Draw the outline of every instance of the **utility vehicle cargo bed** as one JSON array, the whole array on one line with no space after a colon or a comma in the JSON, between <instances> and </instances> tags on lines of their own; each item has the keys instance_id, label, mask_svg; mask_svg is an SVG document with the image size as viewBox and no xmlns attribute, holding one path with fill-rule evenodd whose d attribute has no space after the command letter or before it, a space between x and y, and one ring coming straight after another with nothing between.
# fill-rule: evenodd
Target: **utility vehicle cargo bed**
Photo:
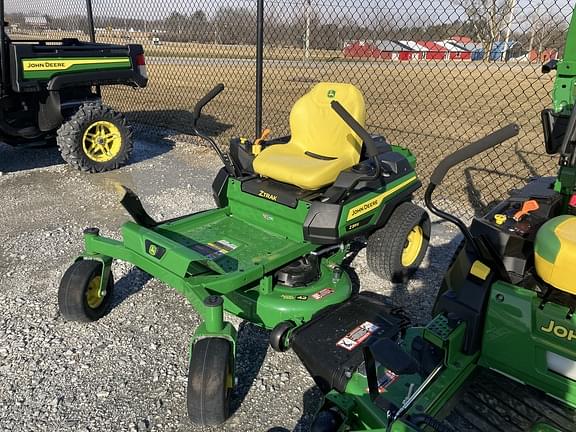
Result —
<instances>
[{"instance_id":1,"label":"utility vehicle cargo bed","mask_svg":"<svg viewBox=\"0 0 576 432\"><path fill-rule=\"evenodd\" d=\"M143 54L143 49L141 45L118 45L84 42L73 39L65 39L61 41L13 41L9 46L12 88L16 92L37 92L43 90L59 90L65 87L72 87L80 85L117 84L145 87L148 79L140 73L137 57Z\"/></svg>"},{"instance_id":2,"label":"utility vehicle cargo bed","mask_svg":"<svg viewBox=\"0 0 576 432\"><path fill-rule=\"evenodd\" d=\"M537 390L514 381L500 374L480 367L474 374L467 386L452 399L453 403L446 406L443 414L449 413L446 419L458 432L474 431L491 432L506 432L537 431L537 425L545 424L566 432L574 432L576 428L576 411L560 401Z\"/></svg>"}]
</instances>

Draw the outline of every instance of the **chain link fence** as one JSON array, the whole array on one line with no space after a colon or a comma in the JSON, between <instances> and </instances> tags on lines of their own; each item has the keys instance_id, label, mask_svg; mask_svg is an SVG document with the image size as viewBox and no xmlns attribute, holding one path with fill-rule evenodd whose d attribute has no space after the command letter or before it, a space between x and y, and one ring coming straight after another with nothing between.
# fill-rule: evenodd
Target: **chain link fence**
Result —
<instances>
[{"instance_id":1,"label":"chain link fence","mask_svg":"<svg viewBox=\"0 0 576 432\"><path fill-rule=\"evenodd\" d=\"M513 121L522 126L521 136L479 156L462 168L454 171L439 192L446 207L464 216L480 212L531 176L554 174L556 161L545 155L539 117L540 110L549 105L554 74L541 74L542 63L562 57L566 33L575 2L566 0L371 0L360 2L345 0L266 0L264 4L263 123L277 136L289 133L288 120L291 105L317 81L349 82L359 87L366 98L368 130L383 135L392 143L407 147L418 156L418 171L425 182L440 158L465 144ZM207 107L203 127L224 141L235 135L254 137L256 64L256 1L200 0L92 0L97 42L144 45L150 78L149 88L137 90L120 87L103 89L106 102L127 113L133 122L147 126L144 130L156 136L191 133L191 106L219 81L226 85L226 91ZM90 39L85 0L28 0L5 0L11 38L19 39L75 37L86 40Z\"/></svg>"}]
</instances>

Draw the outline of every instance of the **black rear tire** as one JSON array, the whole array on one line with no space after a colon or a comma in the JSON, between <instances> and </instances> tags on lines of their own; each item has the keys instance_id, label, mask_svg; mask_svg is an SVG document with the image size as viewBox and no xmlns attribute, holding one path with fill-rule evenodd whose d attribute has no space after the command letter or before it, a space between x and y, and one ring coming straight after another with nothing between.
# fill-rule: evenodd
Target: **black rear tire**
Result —
<instances>
[{"instance_id":1,"label":"black rear tire","mask_svg":"<svg viewBox=\"0 0 576 432\"><path fill-rule=\"evenodd\" d=\"M425 256L429 244L431 229L430 219L426 211L420 207L410 202L404 202L395 209L385 225L371 234L368 240L366 253L368 266L378 277L395 282L406 282L413 273L417 270ZM409 240L411 235L416 236L418 244L410 246ZM407 257L405 253L409 247L411 253Z\"/></svg>"},{"instance_id":2,"label":"black rear tire","mask_svg":"<svg viewBox=\"0 0 576 432\"><path fill-rule=\"evenodd\" d=\"M82 105L74 115L59 128L57 138L57 143L63 159L78 170L92 173L110 171L127 164L133 151L132 131L124 115L98 102L92 102ZM115 145L108 156L97 150L87 151L92 146L86 142L86 133L98 123L112 125L115 131L110 132L118 136L119 144Z\"/></svg>"},{"instance_id":3,"label":"black rear tire","mask_svg":"<svg viewBox=\"0 0 576 432\"><path fill-rule=\"evenodd\" d=\"M112 299L114 287L114 283L112 274L109 275L105 295L101 296L98 289L102 272L102 262L91 260L83 260L76 262L68 268L61 280L58 293L58 303L60 312L64 319L70 321L90 322L98 320L107 313Z\"/></svg>"},{"instance_id":4,"label":"black rear tire","mask_svg":"<svg viewBox=\"0 0 576 432\"><path fill-rule=\"evenodd\" d=\"M194 345L189 367L187 393L187 409L190 420L194 423L200 425L218 425L223 423L228 419L230 410L230 397L233 386L233 359L231 345L227 339L212 337L198 340Z\"/></svg>"}]
</instances>

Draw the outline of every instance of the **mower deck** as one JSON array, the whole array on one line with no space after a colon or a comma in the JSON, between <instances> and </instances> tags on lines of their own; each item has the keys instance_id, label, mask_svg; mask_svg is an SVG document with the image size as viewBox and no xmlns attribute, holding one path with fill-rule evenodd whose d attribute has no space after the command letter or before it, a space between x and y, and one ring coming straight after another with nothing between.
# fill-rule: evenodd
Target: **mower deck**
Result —
<instances>
[{"instance_id":1,"label":"mower deck","mask_svg":"<svg viewBox=\"0 0 576 432\"><path fill-rule=\"evenodd\" d=\"M254 225L229 214L225 209L215 209L166 222L152 228L147 228L132 222L125 223L122 228L123 241L108 239L90 231L85 234L86 248L85 257L99 259L106 265L112 258L132 262L141 269L176 288L200 311L206 310L202 303L209 295L218 294L223 296L225 310L268 328L272 328L280 322L290 319L296 322L302 322L311 318L314 313L327 306L344 301L351 295L351 285L348 275L339 269L338 264L346 250L342 249L325 258L318 259L319 275L313 282L302 286L286 286L275 282L273 272L313 251L319 247L304 241L296 241Z\"/></svg>"}]
</instances>

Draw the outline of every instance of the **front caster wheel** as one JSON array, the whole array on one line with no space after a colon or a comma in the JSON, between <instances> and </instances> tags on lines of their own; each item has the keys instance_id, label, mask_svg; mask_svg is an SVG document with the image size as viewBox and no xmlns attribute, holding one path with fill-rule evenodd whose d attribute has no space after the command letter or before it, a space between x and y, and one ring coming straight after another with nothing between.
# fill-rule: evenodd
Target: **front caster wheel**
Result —
<instances>
[{"instance_id":1,"label":"front caster wheel","mask_svg":"<svg viewBox=\"0 0 576 432\"><path fill-rule=\"evenodd\" d=\"M294 322L288 321L283 321L276 325L271 332L270 337L270 344L273 349L278 352L283 352L287 351L289 347L289 343L288 339L289 333L295 326Z\"/></svg>"},{"instance_id":2,"label":"front caster wheel","mask_svg":"<svg viewBox=\"0 0 576 432\"><path fill-rule=\"evenodd\" d=\"M106 290L101 290L102 266L102 262L91 260L83 260L76 262L68 268L61 280L58 293L58 303L60 312L64 319L71 321L78 321L85 322L96 321L106 314L110 305L113 293L114 285L112 274L109 275Z\"/></svg>"},{"instance_id":3,"label":"front caster wheel","mask_svg":"<svg viewBox=\"0 0 576 432\"><path fill-rule=\"evenodd\" d=\"M230 396L234 385L233 368L233 357L231 343L225 339L212 337L198 340L194 345L189 367L187 393L187 409L190 420L194 423L200 425L218 425L224 423L229 416Z\"/></svg>"},{"instance_id":4,"label":"front caster wheel","mask_svg":"<svg viewBox=\"0 0 576 432\"><path fill-rule=\"evenodd\" d=\"M327 410L323 410L318 413L311 426L311 432L337 432L339 429L343 421L339 413L332 409Z\"/></svg>"}]
</instances>

